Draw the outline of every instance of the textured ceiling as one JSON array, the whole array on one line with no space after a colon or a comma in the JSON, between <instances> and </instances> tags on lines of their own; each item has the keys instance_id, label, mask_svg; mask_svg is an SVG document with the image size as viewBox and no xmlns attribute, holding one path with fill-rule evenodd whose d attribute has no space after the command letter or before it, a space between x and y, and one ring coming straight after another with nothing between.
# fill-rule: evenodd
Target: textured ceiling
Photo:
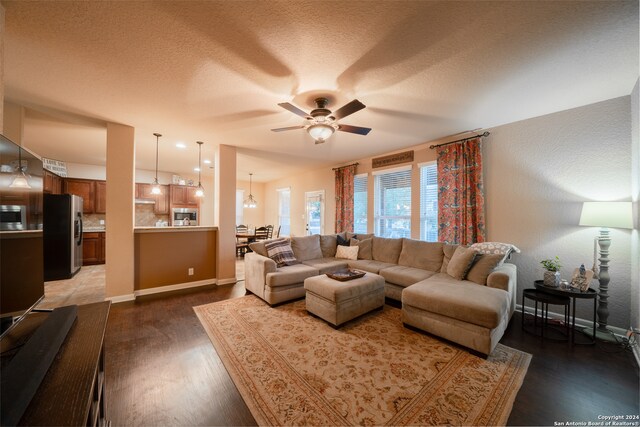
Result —
<instances>
[{"instance_id":1,"label":"textured ceiling","mask_svg":"<svg viewBox=\"0 0 640 427\"><path fill-rule=\"evenodd\" d=\"M238 146L238 175L245 178L251 170L256 181L267 181L306 169L332 165L414 145L469 129L486 128L629 94L638 78L638 2L556 2L354 1L326 2L277 1L167 2L135 1L66 2L2 1L6 9L5 56L5 99L26 106L25 145L44 156L78 163L105 164L105 121L135 126L137 167L154 169L155 139L151 133L160 131L160 170L189 173L197 163L197 140L204 141L203 158L212 158L216 143ZM304 120L277 106L278 102L291 102L307 111L313 108L313 98L320 94L330 97L332 110L357 97L368 107L344 119L342 123L374 128L367 137L338 132L324 144L316 146L303 129L275 134L270 128L300 125ZM187 149L176 149L178 140L187 143Z\"/></svg>"}]
</instances>

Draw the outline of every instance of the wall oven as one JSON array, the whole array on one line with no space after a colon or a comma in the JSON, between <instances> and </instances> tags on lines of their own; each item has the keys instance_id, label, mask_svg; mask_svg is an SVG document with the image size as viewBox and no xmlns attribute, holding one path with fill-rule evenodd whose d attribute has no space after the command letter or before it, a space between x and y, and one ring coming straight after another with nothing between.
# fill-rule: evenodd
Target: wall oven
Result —
<instances>
[{"instance_id":1,"label":"wall oven","mask_svg":"<svg viewBox=\"0 0 640 427\"><path fill-rule=\"evenodd\" d=\"M171 226L197 226L199 221L198 208L172 208L171 217Z\"/></svg>"},{"instance_id":2,"label":"wall oven","mask_svg":"<svg viewBox=\"0 0 640 427\"><path fill-rule=\"evenodd\" d=\"M6 231L15 230L26 230L28 229L26 221L26 205L0 205L0 230Z\"/></svg>"}]
</instances>

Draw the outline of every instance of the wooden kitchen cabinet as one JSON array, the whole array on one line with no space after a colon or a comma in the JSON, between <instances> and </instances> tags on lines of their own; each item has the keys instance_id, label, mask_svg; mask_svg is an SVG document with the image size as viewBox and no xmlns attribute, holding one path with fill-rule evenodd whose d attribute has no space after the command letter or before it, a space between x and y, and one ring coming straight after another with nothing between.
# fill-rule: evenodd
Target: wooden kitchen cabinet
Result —
<instances>
[{"instance_id":1,"label":"wooden kitchen cabinet","mask_svg":"<svg viewBox=\"0 0 640 427\"><path fill-rule=\"evenodd\" d=\"M105 232L83 232L83 265L89 265L104 264L106 259L106 250L105 252L106 245Z\"/></svg>"},{"instance_id":2,"label":"wooden kitchen cabinet","mask_svg":"<svg viewBox=\"0 0 640 427\"><path fill-rule=\"evenodd\" d=\"M84 179L66 178L64 181L64 193L76 195L83 198L83 213L85 214L94 213L95 209L95 181Z\"/></svg>"},{"instance_id":3,"label":"wooden kitchen cabinet","mask_svg":"<svg viewBox=\"0 0 640 427\"><path fill-rule=\"evenodd\" d=\"M171 205L192 206L198 206L198 198L194 195L198 187L190 186L170 185L170 193Z\"/></svg>"},{"instance_id":4,"label":"wooden kitchen cabinet","mask_svg":"<svg viewBox=\"0 0 640 427\"><path fill-rule=\"evenodd\" d=\"M95 203L95 213L100 214L106 214L106 181L95 181L95 197L94 195Z\"/></svg>"},{"instance_id":5,"label":"wooden kitchen cabinet","mask_svg":"<svg viewBox=\"0 0 640 427\"><path fill-rule=\"evenodd\" d=\"M160 185L161 189L161 194L157 195L152 193L153 185L144 183L136 183L136 194L135 198L145 200L152 200L155 202L154 207L154 214L169 214L169 197L170 189L168 185Z\"/></svg>"},{"instance_id":6,"label":"wooden kitchen cabinet","mask_svg":"<svg viewBox=\"0 0 640 427\"><path fill-rule=\"evenodd\" d=\"M43 192L50 194L62 194L63 178L45 169L43 171Z\"/></svg>"}]
</instances>

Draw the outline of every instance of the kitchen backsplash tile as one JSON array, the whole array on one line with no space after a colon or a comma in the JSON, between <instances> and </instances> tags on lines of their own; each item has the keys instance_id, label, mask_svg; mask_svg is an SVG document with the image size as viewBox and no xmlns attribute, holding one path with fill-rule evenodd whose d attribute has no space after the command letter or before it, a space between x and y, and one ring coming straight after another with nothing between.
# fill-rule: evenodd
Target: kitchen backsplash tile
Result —
<instances>
[{"instance_id":1,"label":"kitchen backsplash tile","mask_svg":"<svg viewBox=\"0 0 640 427\"><path fill-rule=\"evenodd\" d=\"M153 213L154 205L152 204L135 204L135 226L140 227L151 227L155 226L157 221L165 221L169 224L169 215L161 215Z\"/></svg>"},{"instance_id":2,"label":"kitchen backsplash tile","mask_svg":"<svg viewBox=\"0 0 640 427\"><path fill-rule=\"evenodd\" d=\"M101 224L100 221L105 221L107 215L103 214L84 214L83 217L83 226L86 228L105 227L105 223Z\"/></svg>"}]
</instances>

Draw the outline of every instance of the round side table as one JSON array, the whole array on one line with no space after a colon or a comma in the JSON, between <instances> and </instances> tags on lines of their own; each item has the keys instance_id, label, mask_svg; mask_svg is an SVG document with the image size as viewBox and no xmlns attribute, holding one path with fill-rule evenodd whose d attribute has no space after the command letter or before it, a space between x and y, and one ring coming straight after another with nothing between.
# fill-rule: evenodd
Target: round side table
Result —
<instances>
[{"instance_id":1,"label":"round side table","mask_svg":"<svg viewBox=\"0 0 640 427\"><path fill-rule=\"evenodd\" d=\"M545 338L545 333L545 329L549 328L548 319L549 305L560 305L564 307L564 331L559 331L561 335L560 337L547 336L546 338L557 341L568 341L570 336L569 325L570 298L563 296L550 294L536 289L523 289L522 302L523 311L522 318L522 328L525 332ZM533 321L533 329L531 330L525 326L525 298L535 302ZM538 306L539 302L541 306L541 317L538 321ZM538 334L538 322L540 322L540 334Z\"/></svg>"}]
</instances>

